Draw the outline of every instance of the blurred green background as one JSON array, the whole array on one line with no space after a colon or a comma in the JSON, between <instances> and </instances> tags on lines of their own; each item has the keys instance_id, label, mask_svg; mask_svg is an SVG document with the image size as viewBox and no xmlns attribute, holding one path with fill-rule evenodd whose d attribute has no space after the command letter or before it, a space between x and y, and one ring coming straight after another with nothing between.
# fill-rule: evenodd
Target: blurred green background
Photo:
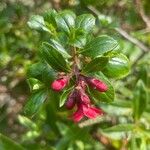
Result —
<instances>
[{"instance_id":1,"label":"blurred green background","mask_svg":"<svg viewBox=\"0 0 150 150\"><path fill-rule=\"evenodd\" d=\"M143 91L136 85L137 81L140 80L144 83L146 88L145 92L149 95L150 91L150 0L119 0L121 1L113 0L0 0L0 150L15 150L19 149L36 150L110 150L134 150L138 149L143 150L150 150L150 102L149 98L143 108L142 105L144 100L142 96ZM48 101L34 117L29 119L22 115L22 111L23 107L27 100L30 94L29 88L26 81L27 77L27 68L37 61L38 59L37 51L42 41L49 36L42 31L38 32L29 28L27 22L31 15L41 14L51 8L58 10L71 9L78 15L85 13L91 13L97 17L97 26L94 30L95 34L107 34L117 39L120 44L121 50L131 61L131 70L128 76L120 80L112 80L116 93L115 101L111 104L101 104L101 107L107 112L107 116L103 118L99 118L93 121L88 120L77 125L67 120L66 113L65 111L58 108L55 101L57 96ZM133 119L132 115L134 110L133 105L136 103L142 110L141 118L137 121ZM119 124L127 124L129 123L135 126L134 130L129 124L128 128L121 126L116 126ZM105 130L113 125L115 127L108 130Z\"/></svg>"}]
</instances>

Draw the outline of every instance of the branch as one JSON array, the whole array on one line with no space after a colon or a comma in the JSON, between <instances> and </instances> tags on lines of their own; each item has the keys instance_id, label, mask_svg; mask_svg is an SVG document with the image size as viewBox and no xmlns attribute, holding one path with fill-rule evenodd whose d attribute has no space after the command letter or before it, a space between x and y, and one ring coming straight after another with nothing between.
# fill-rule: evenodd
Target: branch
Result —
<instances>
[{"instance_id":1,"label":"branch","mask_svg":"<svg viewBox=\"0 0 150 150\"><path fill-rule=\"evenodd\" d=\"M146 52L150 51L150 49L146 46L140 41L128 34L127 32L120 28L115 28L116 31L126 39L132 43L137 46L142 50L145 52Z\"/></svg>"},{"instance_id":2,"label":"branch","mask_svg":"<svg viewBox=\"0 0 150 150\"><path fill-rule=\"evenodd\" d=\"M141 0L135 0L136 6L137 6L137 10L140 15L142 19L145 23L148 28L150 28L150 17L149 19L147 15L146 17L146 15L143 8Z\"/></svg>"}]
</instances>

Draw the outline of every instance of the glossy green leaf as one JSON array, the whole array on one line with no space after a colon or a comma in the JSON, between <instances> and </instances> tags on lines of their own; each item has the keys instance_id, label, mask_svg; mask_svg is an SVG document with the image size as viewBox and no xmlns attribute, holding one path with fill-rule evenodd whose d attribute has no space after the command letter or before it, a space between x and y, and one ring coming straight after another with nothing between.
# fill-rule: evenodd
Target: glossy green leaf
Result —
<instances>
[{"instance_id":1,"label":"glossy green leaf","mask_svg":"<svg viewBox=\"0 0 150 150\"><path fill-rule=\"evenodd\" d=\"M85 73L96 72L100 71L105 67L108 62L109 58L107 57L98 57L94 59L91 61L91 62L84 66L86 67L83 68L83 72Z\"/></svg>"},{"instance_id":2,"label":"glossy green leaf","mask_svg":"<svg viewBox=\"0 0 150 150\"><path fill-rule=\"evenodd\" d=\"M0 150L25 150L22 146L17 143L9 138L5 136L0 133Z\"/></svg>"},{"instance_id":3,"label":"glossy green leaf","mask_svg":"<svg viewBox=\"0 0 150 150\"><path fill-rule=\"evenodd\" d=\"M33 78L28 78L30 79L27 79L28 84L30 88L30 91L37 90L43 88L44 84L43 86L42 82L37 79Z\"/></svg>"},{"instance_id":4,"label":"glossy green leaf","mask_svg":"<svg viewBox=\"0 0 150 150\"><path fill-rule=\"evenodd\" d=\"M34 64L33 64L28 68L27 72L27 76L30 78L35 78L39 80L49 86L52 81L56 78L56 73L47 63L39 62Z\"/></svg>"},{"instance_id":5,"label":"glossy green leaf","mask_svg":"<svg viewBox=\"0 0 150 150\"><path fill-rule=\"evenodd\" d=\"M102 81L108 86L108 90L105 92L100 92L95 89L91 88L89 89L90 91L91 97L98 102L102 101L104 102L108 102L108 103L113 101L114 99L114 89L110 82L105 75L100 72L96 73L93 73L89 74L89 76L94 77L97 79L101 80Z\"/></svg>"},{"instance_id":6,"label":"glossy green leaf","mask_svg":"<svg viewBox=\"0 0 150 150\"><path fill-rule=\"evenodd\" d=\"M71 11L67 10L60 12L55 18L57 25L58 29L59 29L66 32L66 33L70 33L71 29L75 26L75 19L76 15Z\"/></svg>"},{"instance_id":7,"label":"glossy green leaf","mask_svg":"<svg viewBox=\"0 0 150 150\"><path fill-rule=\"evenodd\" d=\"M61 53L64 58L70 58L71 57L63 47L60 43L53 39L51 39L49 43L46 43L52 46L54 48L59 52Z\"/></svg>"},{"instance_id":8,"label":"glossy green leaf","mask_svg":"<svg viewBox=\"0 0 150 150\"><path fill-rule=\"evenodd\" d=\"M96 57L110 51L118 49L119 46L117 41L111 37L110 37L106 35L102 35L102 36L97 37L92 40L88 43L87 43L85 47L81 52L81 54L83 54L85 56L92 57Z\"/></svg>"},{"instance_id":9,"label":"glossy green leaf","mask_svg":"<svg viewBox=\"0 0 150 150\"><path fill-rule=\"evenodd\" d=\"M44 19L42 16L37 15L33 15L28 22L29 27L33 29L38 29L50 32L48 28L47 28L45 24Z\"/></svg>"},{"instance_id":10,"label":"glossy green leaf","mask_svg":"<svg viewBox=\"0 0 150 150\"><path fill-rule=\"evenodd\" d=\"M110 58L108 63L104 69L103 72L105 75L111 78L121 78L125 76L129 73L130 69L130 64L128 59L125 55L121 54L116 54L118 55L113 56Z\"/></svg>"},{"instance_id":11,"label":"glossy green leaf","mask_svg":"<svg viewBox=\"0 0 150 150\"><path fill-rule=\"evenodd\" d=\"M24 113L27 115L32 115L38 111L46 99L47 97L47 91L45 90L40 90L38 91L37 91L33 93L32 94L27 101L27 102L24 108Z\"/></svg>"},{"instance_id":12,"label":"glossy green leaf","mask_svg":"<svg viewBox=\"0 0 150 150\"><path fill-rule=\"evenodd\" d=\"M134 91L133 104L133 115L135 120L141 119L140 118L146 108L147 104L147 95L148 97L147 92L145 86L142 80L139 80L137 83L137 84Z\"/></svg>"},{"instance_id":13,"label":"glossy green leaf","mask_svg":"<svg viewBox=\"0 0 150 150\"><path fill-rule=\"evenodd\" d=\"M69 94L73 88L72 87L64 91L63 92L61 96L60 95L59 106L62 107L64 105L67 99Z\"/></svg>"},{"instance_id":14,"label":"glossy green leaf","mask_svg":"<svg viewBox=\"0 0 150 150\"><path fill-rule=\"evenodd\" d=\"M36 78L40 80L41 80L41 73L42 73L44 69L46 64L45 64L41 62L37 62L39 63L35 63L29 66L27 70L27 76L30 78Z\"/></svg>"},{"instance_id":15,"label":"glossy green leaf","mask_svg":"<svg viewBox=\"0 0 150 150\"><path fill-rule=\"evenodd\" d=\"M83 29L88 32L92 30L95 25L95 17L93 15L89 14L85 14L78 16L76 19L76 28L80 28Z\"/></svg>"},{"instance_id":16,"label":"glossy green leaf","mask_svg":"<svg viewBox=\"0 0 150 150\"><path fill-rule=\"evenodd\" d=\"M61 71L65 71L65 72L69 70L69 67L66 61L63 56L62 56L60 52L59 52L53 47L49 44L44 42L40 50L41 53L44 59L54 70Z\"/></svg>"}]
</instances>

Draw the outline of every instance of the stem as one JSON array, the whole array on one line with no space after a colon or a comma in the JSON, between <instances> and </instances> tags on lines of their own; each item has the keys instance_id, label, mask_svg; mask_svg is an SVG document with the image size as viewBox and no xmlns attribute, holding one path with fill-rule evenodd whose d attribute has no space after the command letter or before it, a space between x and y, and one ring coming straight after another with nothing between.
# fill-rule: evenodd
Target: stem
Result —
<instances>
[{"instance_id":1,"label":"stem","mask_svg":"<svg viewBox=\"0 0 150 150\"><path fill-rule=\"evenodd\" d=\"M77 76L76 77L76 83L78 83L79 79L79 73L80 75L79 69L79 65L80 61L78 57L77 52L75 47L73 47L73 71L72 69L73 75Z\"/></svg>"}]
</instances>

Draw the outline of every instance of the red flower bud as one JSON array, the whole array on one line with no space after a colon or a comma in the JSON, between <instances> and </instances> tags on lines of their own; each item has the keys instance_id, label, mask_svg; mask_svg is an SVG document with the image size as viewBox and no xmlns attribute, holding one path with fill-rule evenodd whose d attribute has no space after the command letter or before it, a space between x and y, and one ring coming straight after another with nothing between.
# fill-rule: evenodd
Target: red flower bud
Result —
<instances>
[{"instance_id":1,"label":"red flower bud","mask_svg":"<svg viewBox=\"0 0 150 150\"><path fill-rule=\"evenodd\" d=\"M75 91L71 93L68 98L66 104L65 104L67 109L71 109L75 106L76 102L76 92Z\"/></svg>"},{"instance_id":2,"label":"red flower bud","mask_svg":"<svg viewBox=\"0 0 150 150\"><path fill-rule=\"evenodd\" d=\"M56 91L60 91L66 86L68 82L68 78L66 76L60 79L58 79L52 82L54 83L51 84L51 88Z\"/></svg>"},{"instance_id":3,"label":"red flower bud","mask_svg":"<svg viewBox=\"0 0 150 150\"><path fill-rule=\"evenodd\" d=\"M87 78L87 81L89 85L93 87L93 88L99 90L97 91L103 92L107 91L108 88L106 84L103 82L97 79L91 78Z\"/></svg>"},{"instance_id":4,"label":"red flower bud","mask_svg":"<svg viewBox=\"0 0 150 150\"><path fill-rule=\"evenodd\" d=\"M90 99L86 93L82 91L80 91L80 98L83 103L88 104L90 103Z\"/></svg>"}]
</instances>

